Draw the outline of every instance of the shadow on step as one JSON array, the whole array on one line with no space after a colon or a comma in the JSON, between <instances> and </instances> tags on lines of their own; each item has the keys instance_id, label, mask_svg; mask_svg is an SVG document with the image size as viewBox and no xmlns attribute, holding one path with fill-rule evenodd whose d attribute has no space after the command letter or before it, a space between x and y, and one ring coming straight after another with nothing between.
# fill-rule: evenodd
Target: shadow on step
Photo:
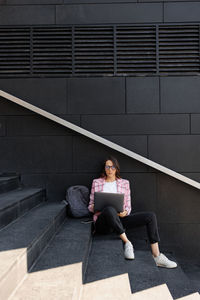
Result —
<instances>
[{"instance_id":1,"label":"shadow on step","mask_svg":"<svg viewBox=\"0 0 200 300\"><path fill-rule=\"evenodd\" d=\"M91 224L83 224L80 219L67 219L61 228L59 232L55 235L54 239L50 242L45 250L40 257L37 262L34 266L29 272L35 272L47 270L54 268L57 268L74 264L81 263L81 269L83 263L83 270L85 267L85 261L86 261L90 245L91 235Z\"/></svg>"},{"instance_id":2,"label":"shadow on step","mask_svg":"<svg viewBox=\"0 0 200 300\"><path fill-rule=\"evenodd\" d=\"M114 235L103 236L95 235L93 240L86 276L84 283L88 283L106 278L123 274L128 273L132 292L136 292L156 286L165 282L160 279L159 272L153 260L145 240L134 240L135 256L136 256L135 260L124 260L123 245L120 239Z\"/></svg>"}]
</instances>

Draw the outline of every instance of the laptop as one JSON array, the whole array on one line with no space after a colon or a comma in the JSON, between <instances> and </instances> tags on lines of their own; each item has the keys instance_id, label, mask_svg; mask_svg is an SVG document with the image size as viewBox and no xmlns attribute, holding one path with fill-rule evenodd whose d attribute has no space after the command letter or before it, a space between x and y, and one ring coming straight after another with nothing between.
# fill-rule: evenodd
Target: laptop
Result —
<instances>
[{"instance_id":1,"label":"laptop","mask_svg":"<svg viewBox=\"0 0 200 300\"><path fill-rule=\"evenodd\" d=\"M118 193L97 192L96 192L94 194L94 211L101 211L107 206L111 206L115 208L117 212L123 212L124 198L124 194Z\"/></svg>"}]
</instances>

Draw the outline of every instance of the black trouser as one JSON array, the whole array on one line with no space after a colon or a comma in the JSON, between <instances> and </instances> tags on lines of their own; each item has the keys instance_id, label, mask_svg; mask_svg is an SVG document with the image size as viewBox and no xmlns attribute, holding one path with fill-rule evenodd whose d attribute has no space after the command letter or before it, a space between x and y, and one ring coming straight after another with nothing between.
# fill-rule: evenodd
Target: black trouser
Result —
<instances>
[{"instance_id":1,"label":"black trouser","mask_svg":"<svg viewBox=\"0 0 200 300\"><path fill-rule=\"evenodd\" d=\"M148 237L151 244L155 243L159 241L160 241L157 224L157 219L155 214L151 212L140 212L132 214L123 218L120 218L117 214L116 210L112 207L108 206L109 207L104 208L101 214L99 215L97 220L95 224L95 230L97 233L101 233L103 234L111 232L115 232L120 235L125 232L125 229L129 229L134 228L141 226L146 226L147 230Z\"/></svg>"}]
</instances>

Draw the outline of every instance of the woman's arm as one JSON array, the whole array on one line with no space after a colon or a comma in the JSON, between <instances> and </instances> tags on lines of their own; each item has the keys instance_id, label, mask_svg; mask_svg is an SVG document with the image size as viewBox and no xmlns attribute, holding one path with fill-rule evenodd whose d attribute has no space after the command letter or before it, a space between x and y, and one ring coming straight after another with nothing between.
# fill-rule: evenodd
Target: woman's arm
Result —
<instances>
[{"instance_id":1,"label":"woman's arm","mask_svg":"<svg viewBox=\"0 0 200 300\"><path fill-rule=\"evenodd\" d=\"M127 180L126 184L126 188L124 197L125 207L125 211L127 211L127 215L129 215L131 211L131 195L130 184L128 180Z\"/></svg>"},{"instance_id":2,"label":"woman's arm","mask_svg":"<svg viewBox=\"0 0 200 300\"><path fill-rule=\"evenodd\" d=\"M125 184L126 184L125 188L124 199L124 211L119 213L118 212L118 216L122 218L125 217L130 214L131 210L131 196L130 185L128 180L126 180Z\"/></svg>"},{"instance_id":3,"label":"woman's arm","mask_svg":"<svg viewBox=\"0 0 200 300\"><path fill-rule=\"evenodd\" d=\"M90 200L88 208L90 212L94 212L94 197L95 187L95 183L93 179L92 186L90 196Z\"/></svg>"}]
</instances>

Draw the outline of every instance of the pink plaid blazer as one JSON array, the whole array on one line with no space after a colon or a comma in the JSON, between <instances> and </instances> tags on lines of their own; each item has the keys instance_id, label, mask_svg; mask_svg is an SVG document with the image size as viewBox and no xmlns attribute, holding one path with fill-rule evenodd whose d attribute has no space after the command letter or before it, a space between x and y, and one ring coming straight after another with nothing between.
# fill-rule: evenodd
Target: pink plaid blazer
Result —
<instances>
[{"instance_id":1,"label":"pink plaid blazer","mask_svg":"<svg viewBox=\"0 0 200 300\"><path fill-rule=\"evenodd\" d=\"M124 205L123 209L127 211L127 215L129 215L131 211L131 195L129 181L124 179L119 178L121 179L116 179L117 185L117 192L119 193L123 193L124 195ZM94 179L92 183L89 206L88 207L89 211L94 212L93 209L92 205L94 204L94 192L102 192L105 181L105 179L103 178L97 178L99 179ZM94 213L93 220L96 221L100 212Z\"/></svg>"}]
</instances>

